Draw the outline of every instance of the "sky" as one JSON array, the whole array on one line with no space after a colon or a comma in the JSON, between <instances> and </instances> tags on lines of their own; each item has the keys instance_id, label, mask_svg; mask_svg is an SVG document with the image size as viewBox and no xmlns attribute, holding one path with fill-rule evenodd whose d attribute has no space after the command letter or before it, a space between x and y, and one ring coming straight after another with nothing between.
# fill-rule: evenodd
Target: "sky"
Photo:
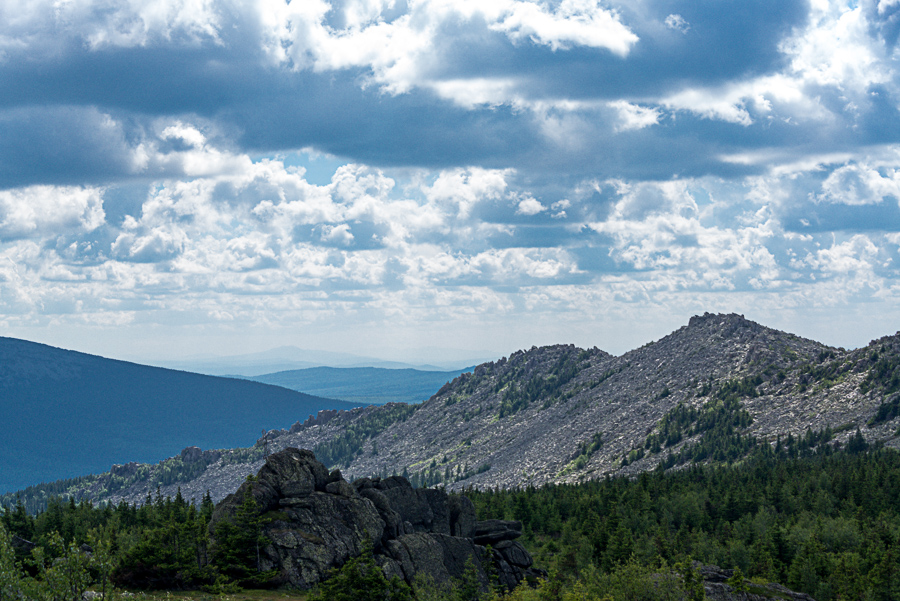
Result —
<instances>
[{"instance_id":1,"label":"sky","mask_svg":"<svg viewBox=\"0 0 900 601\"><path fill-rule=\"evenodd\" d=\"M900 0L292 0L1 0L0 5L0 334L114 357L134 359L256 352L284 345L407 360L443 352L502 355L534 345L569 343L622 353L684 326L695 313L730 312L833 345L854 348L900 329L900 62Z\"/></svg>"}]
</instances>

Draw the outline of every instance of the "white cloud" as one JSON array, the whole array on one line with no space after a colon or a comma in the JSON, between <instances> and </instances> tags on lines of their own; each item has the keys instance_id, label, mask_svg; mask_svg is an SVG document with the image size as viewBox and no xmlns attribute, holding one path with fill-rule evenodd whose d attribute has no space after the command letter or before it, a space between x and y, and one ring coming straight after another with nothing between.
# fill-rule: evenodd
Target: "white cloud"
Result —
<instances>
[{"instance_id":1,"label":"white cloud","mask_svg":"<svg viewBox=\"0 0 900 601\"><path fill-rule=\"evenodd\" d=\"M483 105L497 105L508 103L525 106L527 102L519 96L518 88L522 83L514 77L494 78L473 77L464 79L445 79L432 82L430 86L438 95L451 101L460 106L471 109Z\"/></svg>"},{"instance_id":2,"label":"white cloud","mask_svg":"<svg viewBox=\"0 0 900 601\"><path fill-rule=\"evenodd\" d=\"M664 21L667 28L678 31L684 34L690 29L689 23L679 14L669 14Z\"/></svg>"},{"instance_id":3,"label":"white cloud","mask_svg":"<svg viewBox=\"0 0 900 601\"><path fill-rule=\"evenodd\" d=\"M518 214L530 216L536 215L547 210L545 206L533 197L527 197L518 201L516 213Z\"/></svg>"},{"instance_id":4,"label":"white cloud","mask_svg":"<svg viewBox=\"0 0 900 601\"><path fill-rule=\"evenodd\" d=\"M105 219L102 202L103 189L95 188L36 186L32 187L0 191L0 241L19 238L52 236L73 233L89 232L101 226Z\"/></svg>"},{"instance_id":5,"label":"white cloud","mask_svg":"<svg viewBox=\"0 0 900 601\"><path fill-rule=\"evenodd\" d=\"M857 234L842 243L833 243L830 247L817 250L806 257L801 262L826 275L851 275L868 281L870 286L879 287L878 278L874 276L873 267L878 261L879 249L867 235Z\"/></svg>"},{"instance_id":6,"label":"white cloud","mask_svg":"<svg viewBox=\"0 0 900 601\"><path fill-rule=\"evenodd\" d=\"M780 43L779 49L789 62L786 69L744 80L738 79L711 87L688 87L658 100L661 105L674 110L688 111L706 118L748 126L764 119L776 119L790 123L819 123L821 127L828 127L840 119L857 120L859 106L867 103L868 89L875 84L888 84L896 76L892 60L886 55L884 45L872 35L862 7L855 3L851 6L841 0L829 1L813 2L807 27L797 30ZM832 89L840 104L823 102L821 87Z\"/></svg>"},{"instance_id":7,"label":"white cloud","mask_svg":"<svg viewBox=\"0 0 900 601\"><path fill-rule=\"evenodd\" d=\"M0 42L13 45L26 39L43 38L44 42L67 35L78 36L91 49L144 46L157 42L168 42L176 39L194 44L206 40L218 41L221 18L215 0L109 0L104 2L71 0L37 0L25 2L4 2L0 7Z\"/></svg>"},{"instance_id":8,"label":"white cloud","mask_svg":"<svg viewBox=\"0 0 900 601\"><path fill-rule=\"evenodd\" d=\"M606 221L589 223L590 229L613 237L610 256L637 269L656 271L661 279L674 288L693 288L698 286L729 290L752 279L759 286L777 285L781 275L776 259L766 244L777 233L776 226L764 215L746 215L744 227L725 228L705 223L687 182L674 181L657 184L624 185L616 182L620 197Z\"/></svg>"},{"instance_id":9,"label":"white cloud","mask_svg":"<svg viewBox=\"0 0 900 601\"><path fill-rule=\"evenodd\" d=\"M336 226L328 225L322 226L321 232L321 241L329 243L334 243L346 246L351 244L354 238L347 223L335 225Z\"/></svg>"},{"instance_id":10,"label":"white cloud","mask_svg":"<svg viewBox=\"0 0 900 601\"><path fill-rule=\"evenodd\" d=\"M900 202L900 174L895 167L883 167L881 171L869 165L855 163L842 166L832 171L822 184L822 193L815 195L816 201L850 205L880 204L885 198L891 198L895 202Z\"/></svg>"},{"instance_id":11,"label":"white cloud","mask_svg":"<svg viewBox=\"0 0 900 601\"><path fill-rule=\"evenodd\" d=\"M537 43L548 45L554 50L567 49L573 46L583 46L607 49L616 54L626 56L638 38L629 28L622 24L616 13L604 8L595 0L562 0L557 9L551 13L538 3L526 1L506 3L506 12L500 21L491 25L492 29L505 32L514 40L525 38Z\"/></svg>"},{"instance_id":12,"label":"white cloud","mask_svg":"<svg viewBox=\"0 0 900 601\"><path fill-rule=\"evenodd\" d=\"M430 186L424 186L422 190L428 200L441 205L455 205L457 218L467 219L474 205L485 200L494 200L500 198L507 190L507 178L513 175L514 171L510 169L502 170L493 170L478 168L443 170Z\"/></svg>"},{"instance_id":13,"label":"white cloud","mask_svg":"<svg viewBox=\"0 0 900 601\"><path fill-rule=\"evenodd\" d=\"M609 102L610 107L616 110L618 114L619 122L615 127L616 132L640 129L657 124L661 115L659 110L636 105L623 100Z\"/></svg>"},{"instance_id":14,"label":"white cloud","mask_svg":"<svg viewBox=\"0 0 900 601\"><path fill-rule=\"evenodd\" d=\"M834 86L849 96L865 93L868 86L874 83L884 83L891 79L893 69L881 43L870 35L861 5L850 7L844 2L813 3L808 27L783 42L782 51L791 59L791 71L803 81L823 86Z\"/></svg>"},{"instance_id":15,"label":"white cloud","mask_svg":"<svg viewBox=\"0 0 900 601\"><path fill-rule=\"evenodd\" d=\"M229 153L208 142L206 135L196 126L177 120L160 122L157 126L160 130L158 135L149 134L133 149L135 172L157 177L164 176L176 177L181 176L194 177L246 171L250 165L250 159L246 155Z\"/></svg>"},{"instance_id":16,"label":"white cloud","mask_svg":"<svg viewBox=\"0 0 900 601\"><path fill-rule=\"evenodd\" d=\"M321 71L360 67L371 68L374 82L391 93L404 93L415 87L429 87L463 105L512 101L515 94L502 94L510 88L506 78L473 80L470 86L459 80L436 77L435 61L440 45L439 33L447 26L457 27L462 22L504 34L514 43L528 42L548 46L554 50L565 50L580 46L606 49L620 56L626 56L639 38L620 20L620 15L594 0L564 0L552 11L532 0L494 0L486 2L478 0L424 0L409 4L407 12L387 22L383 15L396 7L393 2L344 2L343 23L335 29L326 22L331 5L320 0L284 4L279 0L261 0L259 16L269 54L278 62L289 61L294 68Z\"/></svg>"},{"instance_id":17,"label":"white cloud","mask_svg":"<svg viewBox=\"0 0 900 601\"><path fill-rule=\"evenodd\" d=\"M661 100L661 104L671 109L691 112L703 117L748 126L753 124L754 120L750 113L751 110L763 115L773 113L773 105L777 104L781 118L790 118L800 121L824 118L827 112L819 105L819 100L807 98L803 90L803 83L797 79L777 74L759 77L755 79L727 84L713 88L687 88Z\"/></svg>"}]
</instances>

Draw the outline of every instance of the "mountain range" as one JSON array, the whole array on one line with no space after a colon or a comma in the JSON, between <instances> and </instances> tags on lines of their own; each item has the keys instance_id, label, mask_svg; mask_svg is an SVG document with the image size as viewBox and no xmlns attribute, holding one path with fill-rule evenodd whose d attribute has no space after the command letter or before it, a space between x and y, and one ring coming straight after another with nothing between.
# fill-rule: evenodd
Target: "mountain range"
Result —
<instances>
[{"instance_id":1,"label":"mountain range","mask_svg":"<svg viewBox=\"0 0 900 601\"><path fill-rule=\"evenodd\" d=\"M881 338L860 349L845 350L760 325L739 315L704 314L666 337L616 357L596 348L580 349L570 345L535 347L480 365L448 382L424 403L413 405L398 403L319 413L316 418L268 434L251 447L213 452L190 449L157 465L133 465L127 470L84 478L56 487L63 494L98 500L139 502L159 485L163 494L174 494L179 486L186 498L199 498L208 490L215 500L233 491L244 477L260 468L265 454L287 447L309 448L330 467L339 467L347 478L377 475L404 474L416 484L443 485L450 489L535 486L682 467L694 463L733 463L762 446L798 449L868 445L900 446L900 334ZM31 489L24 496L40 504L40 491Z\"/></svg>"},{"instance_id":2,"label":"mountain range","mask_svg":"<svg viewBox=\"0 0 900 601\"><path fill-rule=\"evenodd\" d=\"M305 369L284 371L248 378L252 380L304 392L309 394L364 404L383 404L389 402L417 403L426 400L445 383L474 368L470 367L451 371L427 371L415 369L391 369L375 367L314 367Z\"/></svg>"},{"instance_id":3,"label":"mountain range","mask_svg":"<svg viewBox=\"0 0 900 601\"><path fill-rule=\"evenodd\" d=\"M277 372L299 370L318 367L349 368L410 369L422 371L453 371L480 361L474 360L470 352L449 349L421 349L423 360L414 362L392 361L351 353L302 349L294 346L283 346L260 352L228 356L201 355L179 359L159 359L148 363L155 366L211 375L254 378Z\"/></svg>"}]
</instances>

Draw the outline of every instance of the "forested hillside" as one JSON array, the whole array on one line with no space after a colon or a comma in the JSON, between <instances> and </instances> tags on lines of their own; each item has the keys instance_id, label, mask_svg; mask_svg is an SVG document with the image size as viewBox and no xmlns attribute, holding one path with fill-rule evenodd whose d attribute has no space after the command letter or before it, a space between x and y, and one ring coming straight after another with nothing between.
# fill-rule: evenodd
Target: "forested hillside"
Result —
<instances>
[{"instance_id":1,"label":"forested hillside","mask_svg":"<svg viewBox=\"0 0 900 601\"><path fill-rule=\"evenodd\" d=\"M817 452L795 439L773 449L763 446L742 464L732 468L696 466L674 472L648 471L635 478L612 478L574 485L555 485L519 490L467 491L482 516L523 520L526 543L538 562L568 579L593 570L608 572L632 560L646 567L688 559L735 569L757 582L779 582L813 596L817 601L900 598L900 454L893 450L869 451L859 444L839 452L826 445Z\"/></svg>"}]
</instances>

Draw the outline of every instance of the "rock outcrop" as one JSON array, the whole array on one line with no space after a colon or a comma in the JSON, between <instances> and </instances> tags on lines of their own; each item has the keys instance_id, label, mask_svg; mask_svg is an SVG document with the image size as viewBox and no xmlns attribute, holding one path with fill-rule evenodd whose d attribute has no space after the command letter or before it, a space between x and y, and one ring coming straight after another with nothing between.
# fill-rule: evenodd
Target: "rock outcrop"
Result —
<instances>
[{"instance_id":1,"label":"rock outcrop","mask_svg":"<svg viewBox=\"0 0 900 601\"><path fill-rule=\"evenodd\" d=\"M215 536L217 525L224 520L232 520L247 495L252 495L259 513L267 518L263 533L269 542L261 551L260 566L262 570L277 570L281 584L307 589L323 580L331 569L360 554L367 544L371 544L377 561L388 577L395 575L410 583L420 573L439 583L462 577L471 562L484 589L490 581L486 568L494 570L500 584L510 589L526 578L542 576L543 572L532 567L533 560L523 546L514 540L521 532L521 523L496 520L477 522L474 505L464 496L449 496L443 489L416 489L403 477L365 478L348 483L337 469L329 473L310 451L289 448L268 457L255 479L249 479L217 506L210 524L210 532Z\"/></svg>"}]
</instances>

